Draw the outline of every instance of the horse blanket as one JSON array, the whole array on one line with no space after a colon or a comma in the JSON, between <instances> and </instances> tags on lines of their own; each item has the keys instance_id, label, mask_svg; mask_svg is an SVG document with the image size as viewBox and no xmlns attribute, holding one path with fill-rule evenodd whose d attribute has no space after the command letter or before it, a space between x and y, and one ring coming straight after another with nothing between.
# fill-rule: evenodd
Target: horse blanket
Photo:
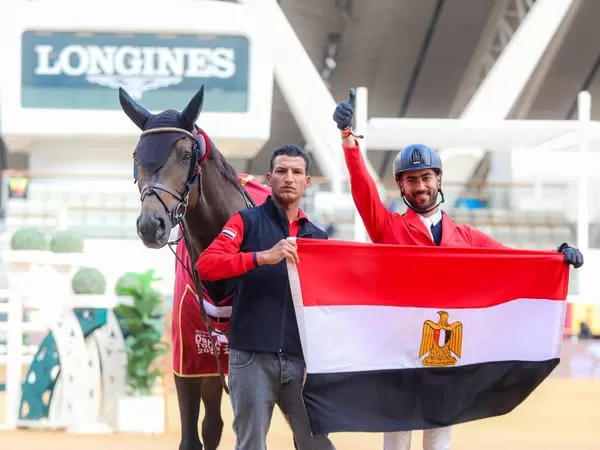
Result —
<instances>
[{"instance_id":1,"label":"horse blanket","mask_svg":"<svg viewBox=\"0 0 600 450\"><path fill-rule=\"evenodd\" d=\"M227 338L221 334L211 336L202 318L197 294L194 285L193 279L179 260L188 266L189 258L184 238L177 243L175 270L175 279L171 333L173 354L173 369L175 374L182 377L218 376L219 372L214 353L219 356L224 372L228 374L228 345ZM203 303L213 330L225 333L229 332L229 324L232 307L232 298L226 298L216 304L203 288ZM271 192L270 188L257 182L251 175L243 174L237 174L240 181L257 205L262 204Z\"/></svg>"}]
</instances>

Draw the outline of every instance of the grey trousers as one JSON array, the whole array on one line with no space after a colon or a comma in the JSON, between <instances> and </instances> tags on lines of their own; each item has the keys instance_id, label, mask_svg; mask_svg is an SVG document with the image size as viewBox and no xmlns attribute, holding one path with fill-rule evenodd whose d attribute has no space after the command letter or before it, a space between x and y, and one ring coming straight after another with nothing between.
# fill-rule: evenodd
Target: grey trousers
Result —
<instances>
[{"instance_id":1,"label":"grey trousers","mask_svg":"<svg viewBox=\"0 0 600 450\"><path fill-rule=\"evenodd\" d=\"M450 450L451 440L451 427L444 427L435 429L423 430L423 450ZM411 431L402 432L384 433L384 441L383 450L410 450L411 444Z\"/></svg>"},{"instance_id":2,"label":"grey trousers","mask_svg":"<svg viewBox=\"0 0 600 450\"><path fill-rule=\"evenodd\" d=\"M230 349L229 358L229 388L234 417L233 428L236 435L236 450L265 450L267 434L271 423L274 406L278 405L291 428L299 450L336 450L327 436L311 436L308 419L301 396L305 364L303 359L283 354L250 352Z\"/></svg>"}]
</instances>

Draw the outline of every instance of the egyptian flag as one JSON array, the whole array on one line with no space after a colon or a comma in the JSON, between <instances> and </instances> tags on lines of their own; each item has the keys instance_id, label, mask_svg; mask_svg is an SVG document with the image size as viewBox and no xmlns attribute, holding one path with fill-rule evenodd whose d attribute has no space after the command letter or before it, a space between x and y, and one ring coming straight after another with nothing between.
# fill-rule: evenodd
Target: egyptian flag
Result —
<instances>
[{"instance_id":1,"label":"egyptian flag","mask_svg":"<svg viewBox=\"0 0 600 450\"><path fill-rule=\"evenodd\" d=\"M563 255L549 251L397 246L303 239L298 239L299 264L288 263L289 280L307 368L303 397L313 433L348 432L387 432L435 428L506 414L525 400L558 364L565 316L569 269L563 262Z\"/></svg>"}]
</instances>

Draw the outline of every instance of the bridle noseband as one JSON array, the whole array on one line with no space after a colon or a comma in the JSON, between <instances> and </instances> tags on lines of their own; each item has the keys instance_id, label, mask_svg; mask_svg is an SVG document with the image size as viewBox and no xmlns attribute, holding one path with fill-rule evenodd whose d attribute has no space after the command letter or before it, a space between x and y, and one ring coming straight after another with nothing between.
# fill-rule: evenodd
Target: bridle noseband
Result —
<instances>
[{"instance_id":1,"label":"bridle noseband","mask_svg":"<svg viewBox=\"0 0 600 450\"><path fill-rule=\"evenodd\" d=\"M141 193L141 202L143 202L148 195L155 195L165 209L170 220L172 228L180 223L187 210L189 195L189 189L183 195L171 188L160 183L150 182L143 189ZM163 191L168 193L178 200L178 202L173 209L169 209L159 194L156 191L158 190Z\"/></svg>"}]
</instances>

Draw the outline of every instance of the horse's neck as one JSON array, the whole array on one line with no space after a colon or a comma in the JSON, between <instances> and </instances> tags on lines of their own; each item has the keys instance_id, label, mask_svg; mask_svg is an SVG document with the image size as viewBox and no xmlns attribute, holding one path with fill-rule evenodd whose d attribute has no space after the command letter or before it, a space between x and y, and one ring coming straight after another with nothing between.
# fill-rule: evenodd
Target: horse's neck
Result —
<instances>
[{"instance_id":1,"label":"horse's neck","mask_svg":"<svg viewBox=\"0 0 600 450\"><path fill-rule=\"evenodd\" d=\"M190 237L197 251L202 252L214 240L230 217L235 213L246 207L246 203L239 187L232 184L218 169L213 159L208 159L203 167L203 172L198 182L194 184L190 194L190 204L186 216L188 224Z\"/></svg>"},{"instance_id":2,"label":"horse's neck","mask_svg":"<svg viewBox=\"0 0 600 450\"><path fill-rule=\"evenodd\" d=\"M209 159L203 167L203 173L200 178L201 186L196 181L190 193L190 203L185 217L187 223L190 239L195 251L196 256L209 246L219 233L227 221L232 215L247 206L239 189L223 176ZM226 280L215 282L203 282L213 300L218 301L229 295L230 285Z\"/></svg>"},{"instance_id":3,"label":"horse's neck","mask_svg":"<svg viewBox=\"0 0 600 450\"><path fill-rule=\"evenodd\" d=\"M190 210L186 215L186 220L191 242L198 255L210 245L210 244L218 234L220 229L208 224L208 221L203 218L201 214L194 210Z\"/></svg>"}]
</instances>

